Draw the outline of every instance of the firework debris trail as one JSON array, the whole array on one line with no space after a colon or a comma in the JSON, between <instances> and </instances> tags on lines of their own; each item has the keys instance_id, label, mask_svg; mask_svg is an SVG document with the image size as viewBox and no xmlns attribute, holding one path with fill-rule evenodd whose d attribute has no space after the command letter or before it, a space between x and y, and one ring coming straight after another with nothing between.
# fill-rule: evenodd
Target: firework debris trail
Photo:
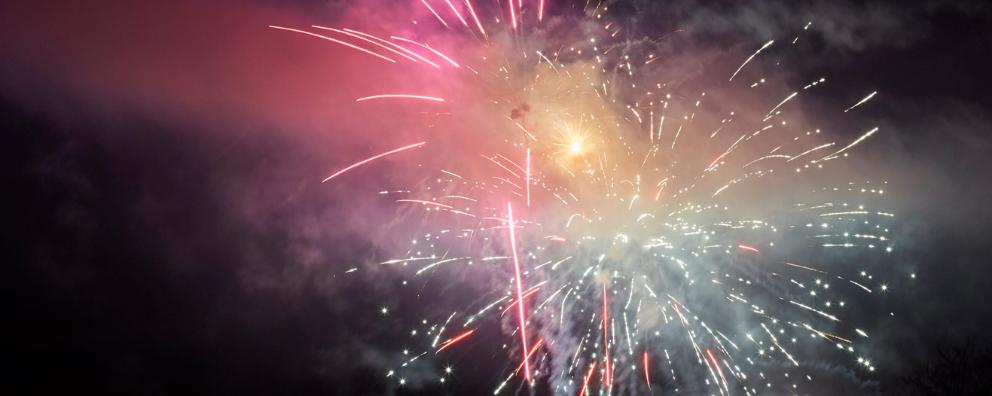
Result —
<instances>
[{"instance_id":1,"label":"firework debris trail","mask_svg":"<svg viewBox=\"0 0 992 396\"><path fill-rule=\"evenodd\" d=\"M422 353L405 351L385 378L406 387L405 369L432 350L437 358L490 341L475 333L479 327L499 323L520 345L507 347L512 363L492 382L498 395L516 378L521 387L546 386L557 394L638 393L657 387L720 395L813 387L813 365L822 360L856 367L866 376L876 369L863 342L869 334L845 319L845 307L886 291L886 274L825 265L826 255L859 258L891 252L894 243L889 237L894 215L884 210L884 182L840 181L844 172L830 173L832 161L847 158L853 149L880 130L874 126L852 141L827 141L817 128L804 128L801 115L791 105L827 79L819 77L798 90L787 90L763 109L726 99L708 107L706 93L688 94L658 78L659 55L650 41L626 39L627 28L609 20L608 6L601 2L506 0L487 5L469 0L418 0L415 27L425 31L411 38L325 26L271 28L339 45L396 66L398 74L424 65L444 78L464 82L451 90L474 90L487 100L464 102L465 92L377 93L355 99L408 106L442 107L447 114L483 109L485 135L500 135L501 142L473 147L433 137L360 160L322 179L348 184L346 172L363 165L373 171L376 160L428 144L429 150L458 145L456 154L445 157L443 169L420 166L425 150L396 157L396 161L415 161L432 181L380 191L407 211L422 207L423 215L409 220L430 231L396 238L413 241L407 251L381 263L416 278L433 274L444 280L452 271L479 272L505 286L479 293L469 305L448 312L427 306L411 333L423 335ZM771 85L760 74L763 55L790 49L770 39L743 60L726 81L727 89L755 90ZM592 26L588 37L575 37L549 25L557 16L546 11L574 6L582 9L581 26ZM434 46L446 36L460 37L459 52L444 51ZM875 98L875 91L836 113L849 113ZM788 254L800 250L815 262L785 262ZM440 384L452 379L450 365L437 375ZM457 317L465 320L460 331L451 322ZM650 355L665 357L652 366ZM513 203L524 210L514 218Z\"/></svg>"}]
</instances>

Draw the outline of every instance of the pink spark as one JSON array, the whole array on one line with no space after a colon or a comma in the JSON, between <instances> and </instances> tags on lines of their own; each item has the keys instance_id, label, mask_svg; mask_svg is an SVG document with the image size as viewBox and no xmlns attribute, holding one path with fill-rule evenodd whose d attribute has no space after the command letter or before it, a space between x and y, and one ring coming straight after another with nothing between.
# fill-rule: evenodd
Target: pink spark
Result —
<instances>
[{"instance_id":1,"label":"pink spark","mask_svg":"<svg viewBox=\"0 0 992 396\"><path fill-rule=\"evenodd\" d=\"M450 0L445 0L448 5L452 11L463 24L465 27L469 27L468 23L466 21L461 14L457 9L451 2Z\"/></svg>"},{"instance_id":2,"label":"pink spark","mask_svg":"<svg viewBox=\"0 0 992 396\"><path fill-rule=\"evenodd\" d=\"M742 244L738 245L738 248L745 250L751 251L756 253L760 253L761 252L757 249L747 245Z\"/></svg>"},{"instance_id":3,"label":"pink spark","mask_svg":"<svg viewBox=\"0 0 992 396\"><path fill-rule=\"evenodd\" d=\"M517 178L521 177L519 175L508 168L501 163L495 160L494 157L488 157L484 155L482 155L482 157L487 159L511 174L515 177ZM511 163L512 165L512 160Z\"/></svg>"},{"instance_id":4,"label":"pink spark","mask_svg":"<svg viewBox=\"0 0 992 396\"><path fill-rule=\"evenodd\" d=\"M516 306L519 301L520 300L514 300L501 312L501 316L505 315L509 310L515 306ZM535 287L525 292L522 297L526 298L532 295L537 292L540 288L541 287Z\"/></svg>"},{"instance_id":5,"label":"pink spark","mask_svg":"<svg viewBox=\"0 0 992 396\"><path fill-rule=\"evenodd\" d=\"M355 45L329 37L322 35L302 30L272 25L269 25L270 28L289 31L304 34L323 39L343 45L360 51L383 59L393 63L397 62L390 58L380 54Z\"/></svg>"},{"instance_id":6,"label":"pink spark","mask_svg":"<svg viewBox=\"0 0 992 396\"><path fill-rule=\"evenodd\" d=\"M647 385L649 390L651 389L651 385L649 373L649 356L647 351L646 350L643 354L643 362L645 381Z\"/></svg>"},{"instance_id":7,"label":"pink spark","mask_svg":"<svg viewBox=\"0 0 992 396\"><path fill-rule=\"evenodd\" d=\"M588 387L589 380L590 380L594 371L597 362L593 361L591 365L587 375L585 376L581 390L579 394L579 396L583 396L586 394Z\"/></svg>"},{"instance_id":8,"label":"pink spark","mask_svg":"<svg viewBox=\"0 0 992 396\"><path fill-rule=\"evenodd\" d=\"M311 27L319 29L327 30L350 36L370 43L383 48L394 53L412 61L417 63L417 60L394 49L365 37L349 32L333 28L316 25L311 25Z\"/></svg>"},{"instance_id":9,"label":"pink spark","mask_svg":"<svg viewBox=\"0 0 992 396\"><path fill-rule=\"evenodd\" d=\"M671 304L676 311L680 319L684 326L688 326L688 323L685 317L679 308L679 304L673 303Z\"/></svg>"},{"instance_id":10,"label":"pink spark","mask_svg":"<svg viewBox=\"0 0 992 396\"><path fill-rule=\"evenodd\" d=\"M501 158L509 162L516 168L522 171L525 171L523 167L506 157L501 154L497 153L496 156Z\"/></svg>"},{"instance_id":11,"label":"pink spark","mask_svg":"<svg viewBox=\"0 0 992 396\"><path fill-rule=\"evenodd\" d=\"M508 210L508 219L511 226L509 228L511 247L514 263L516 288L517 299L519 303L517 305L520 325L520 329L523 351L528 350L527 341L525 319L525 306L523 298L521 272L515 244L514 221L512 211L512 205L509 201L507 204ZM525 351L524 358L525 377L529 383L531 377L529 366L529 361Z\"/></svg>"},{"instance_id":12,"label":"pink spark","mask_svg":"<svg viewBox=\"0 0 992 396\"><path fill-rule=\"evenodd\" d=\"M418 203L448 209L453 209L453 207L448 205L442 204L435 202L422 200L410 199L400 199L395 202L401 202Z\"/></svg>"},{"instance_id":13,"label":"pink spark","mask_svg":"<svg viewBox=\"0 0 992 396\"><path fill-rule=\"evenodd\" d=\"M436 68L440 68L440 65L437 64L406 48L386 40L373 35L350 29L346 28L342 30L349 32L362 35L390 45L399 49L427 63Z\"/></svg>"},{"instance_id":14,"label":"pink spark","mask_svg":"<svg viewBox=\"0 0 992 396\"><path fill-rule=\"evenodd\" d=\"M460 69L460 65L444 54L436 50L428 45L424 44L411 40L400 37L394 36L390 36L391 39L398 40L409 43L417 45L430 51L442 58L448 62L453 66Z\"/></svg>"},{"instance_id":15,"label":"pink spark","mask_svg":"<svg viewBox=\"0 0 992 396\"><path fill-rule=\"evenodd\" d=\"M430 11L447 29L449 27L447 23L444 20L430 5L426 0L421 0L421 1Z\"/></svg>"},{"instance_id":16,"label":"pink spark","mask_svg":"<svg viewBox=\"0 0 992 396\"><path fill-rule=\"evenodd\" d=\"M525 178L526 186L526 198L527 206L530 207L530 187L531 165L531 155L530 157L531 151L528 147L527 152L526 159L526 180Z\"/></svg>"},{"instance_id":17,"label":"pink spark","mask_svg":"<svg viewBox=\"0 0 992 396\"><path fill-rule=\"evenodd\" d=\"M444 99L435 97L417 95L399 94L383 94L379 95L375 95L356 99L356 102L361 102L369 100L389 98L400 98L415 99L432 101L439 102L444 102Z\"/></svg>"},{"instance_id":18,"label":"pink spark","mask_svg":"<svg viewBox=\"0 0 992 396\"><path fill-rule=\"evenodd\" d=\"M545 1L543 0L539 0L538 17L538 21L543 21L544 9Z\"/></svg>"},{"instance_id":19,"label":"pink spark","mask_svg":"<svg viewBox=\"0 0 992 396\"><path fill-rule=\"evenodd\" d=\"M530 351L527 355L527 356L528 361L532 355L538 350L543 344L543 339L539 339L537 343L532 347ZM514 372L520 371L523 367L523 363L521 363Z\"/></svg>"},{"instance_id":20,"label":"pink spark","mask_svg":"<svg viewBox=\"0 0 992 396\"><path fill-rule=\"evenodd\" d=\"M421 146L427 142L421 142L396 149L380 154L374 156L358 162L345 168L340 170L324 179L322 183L326 182L343 173L356 167L385 156L409 149Z\"/></svg>"},{"instance_id":21,"label":"pink spark","mask_svg":"<svg viewBox=\"0 0 992 396\"><path fill-rule=\"evenodd\" d=\"M706 351L707 354L714 367L716 368L724 384L726 384L726 378L725 378L721 368L717 362L713 354L710 349L707 348Z\"/></svg>"},{"instance_id":22,"label":"pink spark","mask_svg":"<svg viewBox=\"0 0 992 396\"><path fill-rule=\"evenodd\" d=\"M469 12L478 28L483 36L486 36L486 33L471 3L471 0L465 0Z\"/></svg>"},{"instance_id":23,"label":"pink spark","mask_svg":"<svg viewBox=\"0 0 992 396\"><path fill-rule=\"evenodd\" d=\"M511 17L512 26L515 31L517 28L516 12L515 7L513 0L509 0L511 1L508 1L508 5Z\"/></svg>"}]
</instances>

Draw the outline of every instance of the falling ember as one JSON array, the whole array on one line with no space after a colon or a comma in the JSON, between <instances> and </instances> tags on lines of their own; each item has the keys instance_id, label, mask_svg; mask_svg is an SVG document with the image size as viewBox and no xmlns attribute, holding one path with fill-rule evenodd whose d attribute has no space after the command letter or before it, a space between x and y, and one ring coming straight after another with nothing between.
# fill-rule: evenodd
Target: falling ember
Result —
<instances>
[{"instance_id":1,"label":"falling ember","mask_svg":"<svg viewBox=\"0 0 992 396\"><path fill-rule=\"evenodd\" d=\"M857 115L858 109L877 95L859 89L842 108L829 108L823 117L805 114L819 109L801 99L815 94L823 76L806 85L792 86L792 77L772 82L790 62L776 61L798 47L773 40L741 43L746 50L723 58L726 74L701 78L677 75L682 55L666 53L665 36L642 39L642 32L613 20L605 3L574 3L583 13L566 14L544 23L546 8L566 8L566 4L513 0L493 6L468 0L414 0L409 4L417 11L411 26L376 34L312 25L320 33L278 26L270 27L324 40L390 63L370 92L386 92L358 98L350 106L399 126L377 136L386 141L409 135L421 141L366 158L329 175L324 182L383 157L431 144L426 155L396 157L409 162L376 179L378 197L369 198L358 188L348 191L355 200L376 199L396 207L395 213L360 213L386 231L374 237L386 256L373 260L377 267L404 276L401 287L415 284L422 317L412 322L410 348L390 364L389 381L413 377L413 361L457 357L447 349L502 345L509 360L492 383L498 395L512 382L543 394L640 394L653 391L698 394L752 394L758 386L773 393L808 393L816 387L809 372L823 362L849 366L868 377L876 368L866 357L872 353L865 333L845 306L884 294L890 270L853 271L870 256L891 253L897 216L886 209L886 182L838 165L880 131L878 127L860 126L861 134L839 139L810 120ZM414 106L420 112L392 112L393 106ZM501 328L500 335L478 333L483 328ZM349 266L352 279L365 272Z\"/></svg>"}]
</instances>

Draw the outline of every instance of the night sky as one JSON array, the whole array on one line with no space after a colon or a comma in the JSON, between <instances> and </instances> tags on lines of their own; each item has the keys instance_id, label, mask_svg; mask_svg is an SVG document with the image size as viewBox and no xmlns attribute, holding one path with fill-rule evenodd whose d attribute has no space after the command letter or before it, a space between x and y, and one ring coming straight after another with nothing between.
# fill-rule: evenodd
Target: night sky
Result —
<instances>
[{"instance_id":1,"label":"night sky","mask_svg":"<svg viewBox=\"0 0 992 396\"><path fill-rule=\"evenodd\" d=\"M383 376L409 338L407 324L420 318L415 301L455 301L474 290L457 284L412 295L400 286L402 276L384 271L343 272L389 256L368 212L385 211L386 204L356 197L373 196L390 177L370 177L401 165L389 162L340 184L320 184L329 171L355 161L357 153L381 152L396 145L375 137L388 130L392 139L414 138L390 118L364 119L347 107L370 86L382 87L405 78L341 48L275 33L267 25L351 24L360 28L405 19L402 7L374 9L394 2L294 1L49 2L8 0L0 4L0 125L4 148L0 161L5 212L0 227L5 370L0 377L8 394L44 394L68 390L84 394L490 394L507 362L505 352L487 345L453 355L458 372L450 385L398 387ZM772 38L791 39L790 32L813 20L812 32L802 44L806 59L783 78L797 85L812 75L827 75L830 82L806 106L850 104L874 89L880 94L857 115L882 131L859 155L888 180L900 249L873 271L897 278L872 317L864 317L879 368L875 374L826 379L820 394L892 394L944 349L967 344L987 348L992 247L992 55L992 8L980 1L863 2L836 1L726 2L681 0L617 4L611 15L650 35L681 30L699 54L728 54L733 61L701 69L725 77L755 47ZM826 117L847 140L863 131ZM481 331L480 339L504 338L498 327ZM560 0L548 12L573 13ZM378 312L385 305L393 308L387 319Z\"/></svg>"}]
</instances>

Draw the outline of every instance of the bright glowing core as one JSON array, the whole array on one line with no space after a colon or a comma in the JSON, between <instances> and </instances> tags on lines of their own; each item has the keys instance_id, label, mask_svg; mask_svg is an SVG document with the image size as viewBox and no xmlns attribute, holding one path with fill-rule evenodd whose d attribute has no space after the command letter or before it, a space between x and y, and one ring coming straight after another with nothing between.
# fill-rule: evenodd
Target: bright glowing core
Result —
<instances>
[{"instance_id":1,"label":"bright glowing core","mask_svg":"<svg viewBox=\"0 0 992 396\"><path fill-rule=\"evenodd\" d=\"M570 151L573 155L577 154L581 152L582 148L581 142L577 141L573 141L570 146Z\"/></svg>"}]
</instances>

